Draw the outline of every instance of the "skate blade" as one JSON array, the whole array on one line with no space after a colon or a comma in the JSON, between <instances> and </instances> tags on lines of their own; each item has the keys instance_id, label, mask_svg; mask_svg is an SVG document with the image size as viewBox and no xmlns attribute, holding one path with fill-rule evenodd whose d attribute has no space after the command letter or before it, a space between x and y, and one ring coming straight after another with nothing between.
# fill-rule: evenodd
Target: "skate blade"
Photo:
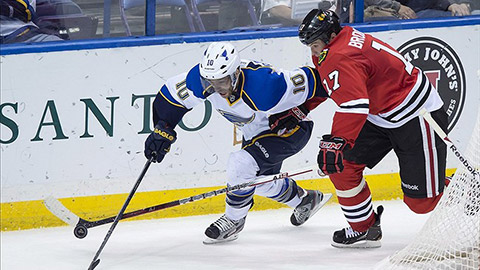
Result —
<instances>
[{"instance_id":1,"label":"skate blade","mask_svg":"<svg viewBox=\"0 0 480 270\"><path fill-rule=\"evenodd\" d=\"M238 234L231 236L225 239L218 239L206 238L203 242L203 244L208 245L220 244L221 243L230 242L235 240L238 239Z\"/></svg>"},{"instance_id":2,"label":"skate blade","mask_svg":"<svg viewBox=\"0 0 480 270\"><path fill-rule=\"evenodd\" d=\"M312 212L311 217L314 214L326 204L333 196L333 194L331 193L324 193L323 196L322 200L316 207Z\"/></svg>"},{"instance_id":3,"label":"skate blade","mask_svg":"<svg viewBox=\"0 0 480 270\"><path fill-rule=\"evenodd\" d=\"M321 201L311 212L309 216L305 221L304 223L317 212L333 197L333 194L331 193L325 193L327 194L323 194L323 197Z\"/></svg>"},{"instance_id":4,"label":"skate blade","mask_svg":"<svg viewBox=\"0 0 480 270\"><path fill-rule=\"evenodd\" d=\"M356 243L350 244L344 244L332 242L331 244L333 247L340 248L362 249L365 248L377 248L381 247L381 243L379 239L378 241L360 241Z\"/></svg>"},{"instance_id":5,"label":"skate blade","mask_svg":"<svg viewBox=\"0 0 480 270\"><path fill-rule=\"evenodd\" d=\"M292 225L296 226L300 226L304 224L306 222L317 212L333 197L333 194L329 193L325 193L327 194L323 194L322 201L321 199L320 203L315 206L312 210L309 215L304 221L300 223L295 219L295 221L292 221L292 218L294 218L294 214L292 214L291 219L291 221Z\"/></svg>"}]
</instances>

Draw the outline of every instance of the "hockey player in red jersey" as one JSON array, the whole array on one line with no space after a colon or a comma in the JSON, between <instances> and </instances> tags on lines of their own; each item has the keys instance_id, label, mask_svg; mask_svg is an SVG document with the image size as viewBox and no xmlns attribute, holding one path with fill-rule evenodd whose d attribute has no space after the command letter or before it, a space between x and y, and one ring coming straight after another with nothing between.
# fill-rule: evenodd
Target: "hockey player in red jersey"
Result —
<instances>
[{"instance_id":1,"label":"hockey player in red jersey","mask_svg":"<svg viewBox=\"0 0 480 270\"><path fill-rule=\"evenodd\" d=\"M362 175L365 167L372 168L378 163L393 149L399 161L401 185L404 196L403 200L414 213L426 213L432 211L442 195L445 183L446 146L419 114L420 108L425 108L432 113L433 118L446 130L447 116L443 108L443 103L436 89L431 85L423 72L408 62L392 47L368 34L363 33L349 26L341 27L335 12L314 9L306 16L299 28L299 38L302 43L310 47L314 64L320 75L321 82L330 97L339 107L334 116L331 134L322 137L317 161L321 170L329 176L335 187L339 202L350 227L334 232L332 245L336 247L379 247L382 234L380 226L380 217L384 207L378 206L376 214L373 208L370 190Z\"/></svg>"}]
</instances>

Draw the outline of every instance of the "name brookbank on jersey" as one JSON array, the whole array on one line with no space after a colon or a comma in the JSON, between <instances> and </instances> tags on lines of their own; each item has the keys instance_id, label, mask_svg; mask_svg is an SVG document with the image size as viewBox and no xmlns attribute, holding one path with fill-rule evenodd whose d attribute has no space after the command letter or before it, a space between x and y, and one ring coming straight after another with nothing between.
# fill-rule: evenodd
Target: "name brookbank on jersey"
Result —
<instances>
[{"instance_id":1,"label":"name brookbank on jersey","mask_svg":"<svg viewBox=\"0 0 480 270\"><path fill-rule=\"evenodd\" d=\"M404 57L408 61L422 69L434 87L438 90L441 97L444 102L444 108L448 115L448 131L451 131L457 122L461 114L464 105L466 93L466 85L464 69L462 64L456 52L447 44L443 41L439 39L431 37L420 37L408 41L403 44L397 49Z\"/></svg>"}]
</instances>

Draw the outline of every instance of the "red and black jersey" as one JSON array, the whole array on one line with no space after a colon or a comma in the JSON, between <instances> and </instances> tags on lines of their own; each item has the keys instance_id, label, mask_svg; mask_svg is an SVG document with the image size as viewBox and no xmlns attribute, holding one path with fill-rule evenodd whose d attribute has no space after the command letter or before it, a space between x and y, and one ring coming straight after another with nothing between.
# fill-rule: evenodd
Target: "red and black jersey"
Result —
<instances>
[{"instance_id":1,"label":"red and black jersey","mask_svg":"<svg viewBox=\"0 0 480 270\"><path fill-rule=\"evenodd\" d=\"M314 63L320 75L321 82L328 94L339 107L335 114L332 129L332 135L346 138L349 143L353 144L367 118L371 122L379 126L387 128L394 128L402 125L413 118L418 116L418 111L424 106L429 112L440 108L443 104L437 92L431 85L422 71L408 62L392 47L368 34L363 33L346 25L342 30L324 49L320 57L313 56Z\"/></svg>"}]
</instances>

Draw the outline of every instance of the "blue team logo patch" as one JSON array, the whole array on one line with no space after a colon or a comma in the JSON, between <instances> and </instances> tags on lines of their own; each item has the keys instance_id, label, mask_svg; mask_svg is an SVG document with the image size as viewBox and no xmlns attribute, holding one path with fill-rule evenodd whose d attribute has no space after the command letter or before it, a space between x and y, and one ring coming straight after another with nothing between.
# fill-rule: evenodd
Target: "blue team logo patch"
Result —
<instances>
[{"instance_id":1,"label":"blue team logo patch","mask_svg":"<svg viewBox=\"0 0 480 270\"><path fill-rule=\"evenodd\" d=\"M397 49L404 58L415 66L420 67L428 78L430 82L438 91L444 103L444 107L448 116L448 131L451 131L457 122L462 112L466 96L466 78L463 66L461 61L454 49L445 42L439 39L431 37L419 37L408 41L403 44Z\"/></svg>"},{"instance_id":2,"label":"blue team logo patch","mask_svg":"<svg viewBox=\"0 0 480 270\"><path fill-rule=\"evenodd\" d=\"M233 123L235 125L239 127L242 127L247 124L252 122L255 118L255 114L252 114L252 116L247 118L246 117L242 117L229 112L224 111L219 109L216 110L229 121Z\"/></svg>"}]
</instances>

